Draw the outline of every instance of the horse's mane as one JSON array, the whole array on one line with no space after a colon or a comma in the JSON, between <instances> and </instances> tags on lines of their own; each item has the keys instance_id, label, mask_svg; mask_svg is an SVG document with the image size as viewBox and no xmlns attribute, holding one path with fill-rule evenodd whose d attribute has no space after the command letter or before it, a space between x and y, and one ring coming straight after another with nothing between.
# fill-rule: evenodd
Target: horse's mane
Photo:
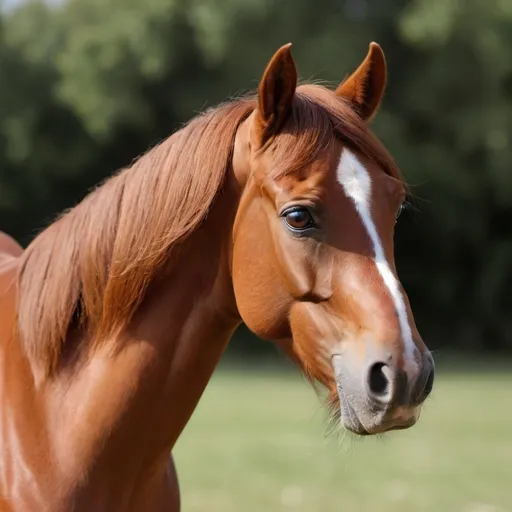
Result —
<instances>
[{"instance_id":1,"label":"horse's mane","mask_svg":"<svg viewBox=\"0 0 512 512\"><path fill-rule=\"evenodd\" d=\"M228 174L237 129L257 105L256 99L252 96L231 101L199 115L167 139L90 193L83 201L60 217L33 240L21 258L17 312L18 335L28 356L42 365L47 373L51 373L58 363L70 326L77 321L93 335L93 340L107 339L125 327L143 300L147 288L174 248L195 231L207 215ZM345 102L336 98L332 92L321 86L305 85L299 87L291 113L283 129L270 143L274 146L276 162L275 172L288 172L311 161L319 150L335 138L339 138L375 160L386 172L399 178L399 172L388 153Z\"/></svg>"}]
</instances>

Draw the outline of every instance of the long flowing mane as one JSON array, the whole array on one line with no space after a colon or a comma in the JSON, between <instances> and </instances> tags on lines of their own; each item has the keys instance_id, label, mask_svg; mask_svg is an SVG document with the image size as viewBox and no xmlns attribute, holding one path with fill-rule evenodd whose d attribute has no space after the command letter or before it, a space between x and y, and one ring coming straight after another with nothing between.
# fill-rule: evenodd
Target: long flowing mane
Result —
<instances>
[{"instance_id":1,"label":"long flowing mane","mask_svg":"<svg viewBox=\"0 0 512 512\"><path fill-rule=\"evenodd\" d=\"M199 115L181 129L93 191L78 205L64 214L34 239L23 255L20 267L17 328L21 342L29 358L38 362L50 374L58 363L71 324L77 321L98 340L113 336L125 326L140 305L147 289L156 273L167 260L171 251L202 223L221 189L230 168L234 141L238 127L256 107L256 99L252 96L232 101ZM274 146L276 162L275 173L288 172L311 161L320 148L338 138L374 159L384 171L399 178L399 171L388 153L349 106L325 87L304 84L298 90L290 116L282 130L270 143Z\"/></svg>"},{"instance_id":2,"label":"long flowing mane","mask_svg":"<svg viewBox=\"0 0 512 512\"><path fill-rule=\"evenodd\" d=\"M67 212L34 239L23 255L20 270L18 310L18 331L27 354L43 364L49 373L56 365L71 322L79 310L82 323L99 339L113 334L125 325L143 299L145 290L173 247L191 233L204 219L223 184L238 126L254 107L251 100L238 100L210 110L194 118L185 126L96 189L74 208Z\"/></svg>"}]
</instances>

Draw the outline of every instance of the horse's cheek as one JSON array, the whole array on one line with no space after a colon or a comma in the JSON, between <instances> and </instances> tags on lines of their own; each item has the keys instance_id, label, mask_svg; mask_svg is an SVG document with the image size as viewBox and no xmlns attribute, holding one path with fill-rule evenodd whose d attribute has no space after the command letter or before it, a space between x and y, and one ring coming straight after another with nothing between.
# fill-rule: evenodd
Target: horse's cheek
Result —
<instances>
[{"instance_id":1,"label":"horse's cheek","mask_svg":"<svg viewBox=\"0 0 512 512\"><path fill-rule=\"evenodd\" d=\"M239 236L233 252L233 283L237 307L243 321L252 332L265 339L270 340L286 337L289 333L289 326L288 317L292 299L284 281L278 263L270 256L275 254L271 238L263 236L256 237L250 230Z\"/></svg>"}]
</instances>

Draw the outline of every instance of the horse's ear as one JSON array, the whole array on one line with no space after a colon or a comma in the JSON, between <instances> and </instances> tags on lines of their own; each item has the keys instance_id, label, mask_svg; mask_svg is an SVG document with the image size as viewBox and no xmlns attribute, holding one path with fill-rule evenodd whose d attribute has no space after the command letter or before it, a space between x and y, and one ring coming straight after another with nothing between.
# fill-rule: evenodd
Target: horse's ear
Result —
<instances>
[{"instance_id":1,"label":"horse's ear","mask_svg":"<svg viewBox=\"0 0 512 512\"><path fill-rule=\"evenodd\" d=\"M269 137L279 131L287 117L290 111L297 85L297 70L291 52L291 43L288 43L276 51L266 68L258 88L258 107L256 113L256 129L260 144L264 144Z\"/></svg>"},{"instance_id":2,"label":"horse's ear","mask_svg":"<svg viewBox=\"0 0 512 512\"><path fill-rule=\"evenodd\" d=\"M356 70L337 87L336 92L338 96L343 97L350 101L354 109L364 121L370 121L375 114L381 102L386 87L387 73L386 61L383 50L377 43L371 42L368 53L364 60Z\"/></svg>"}]
</instances>

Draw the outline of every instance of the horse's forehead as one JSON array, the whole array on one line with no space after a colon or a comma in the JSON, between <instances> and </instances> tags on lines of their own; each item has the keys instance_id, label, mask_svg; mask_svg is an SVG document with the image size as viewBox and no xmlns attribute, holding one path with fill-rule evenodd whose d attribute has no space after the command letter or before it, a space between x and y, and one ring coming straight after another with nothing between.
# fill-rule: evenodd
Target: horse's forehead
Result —
<instances>
[{"instance_id":1,"label":"horse's forehead","mask_svg":"<svg viewBox=\"0 0 512 512\"><path fill-rule=\"evenodd\" d=\"M387 195L387 192L397 192L402 189L397 180L392 179L380 168L378 164L358 151L351 149L340 143L320 152L315 160L308 165L300 168L294 168L288 173L276 179L272 177L271 172L265 176L265 180L273 181L276 185L276 194L292 198L292 197L311 196L320 200L325 200L330 196L334 196L337 202L349 200L350 205L355 206L345 191L355 186L360 194L364 191L369 202L376 201ZM340 199L340 194L346 197Z\"/></svg>"},{"instance_id":2,"label":"horse's forehead","mask_svg":"<svg viewBox=\"0 0 512 512\"><path fill-rule=\"evenodd\" d=\"M315 160L307 165L294 168L292 164L289 172L276 178L272 176L271 171L267 177L277 184L276 190L283 194L295 196L301 196L304 194L321 194L326 185L335 174L336 164L336 159L331 151L325 151L321 152Z\"/></svg>"},{"instance_id":3,"label":"horse's forehead","mask_svg":"<svg viewBox=\"0 0 512 512\"><path fill-rule=\"evenodd\" d=\"M337 185L341 187L344 193L356 204L363 202L377 204L387 204L389 198L394 197L398 198L405 195L405 188L402 181L390 175L373 159L361 152L344 147L338 157L334 174L334 178Z\"/></svg>"}]
</instances>

